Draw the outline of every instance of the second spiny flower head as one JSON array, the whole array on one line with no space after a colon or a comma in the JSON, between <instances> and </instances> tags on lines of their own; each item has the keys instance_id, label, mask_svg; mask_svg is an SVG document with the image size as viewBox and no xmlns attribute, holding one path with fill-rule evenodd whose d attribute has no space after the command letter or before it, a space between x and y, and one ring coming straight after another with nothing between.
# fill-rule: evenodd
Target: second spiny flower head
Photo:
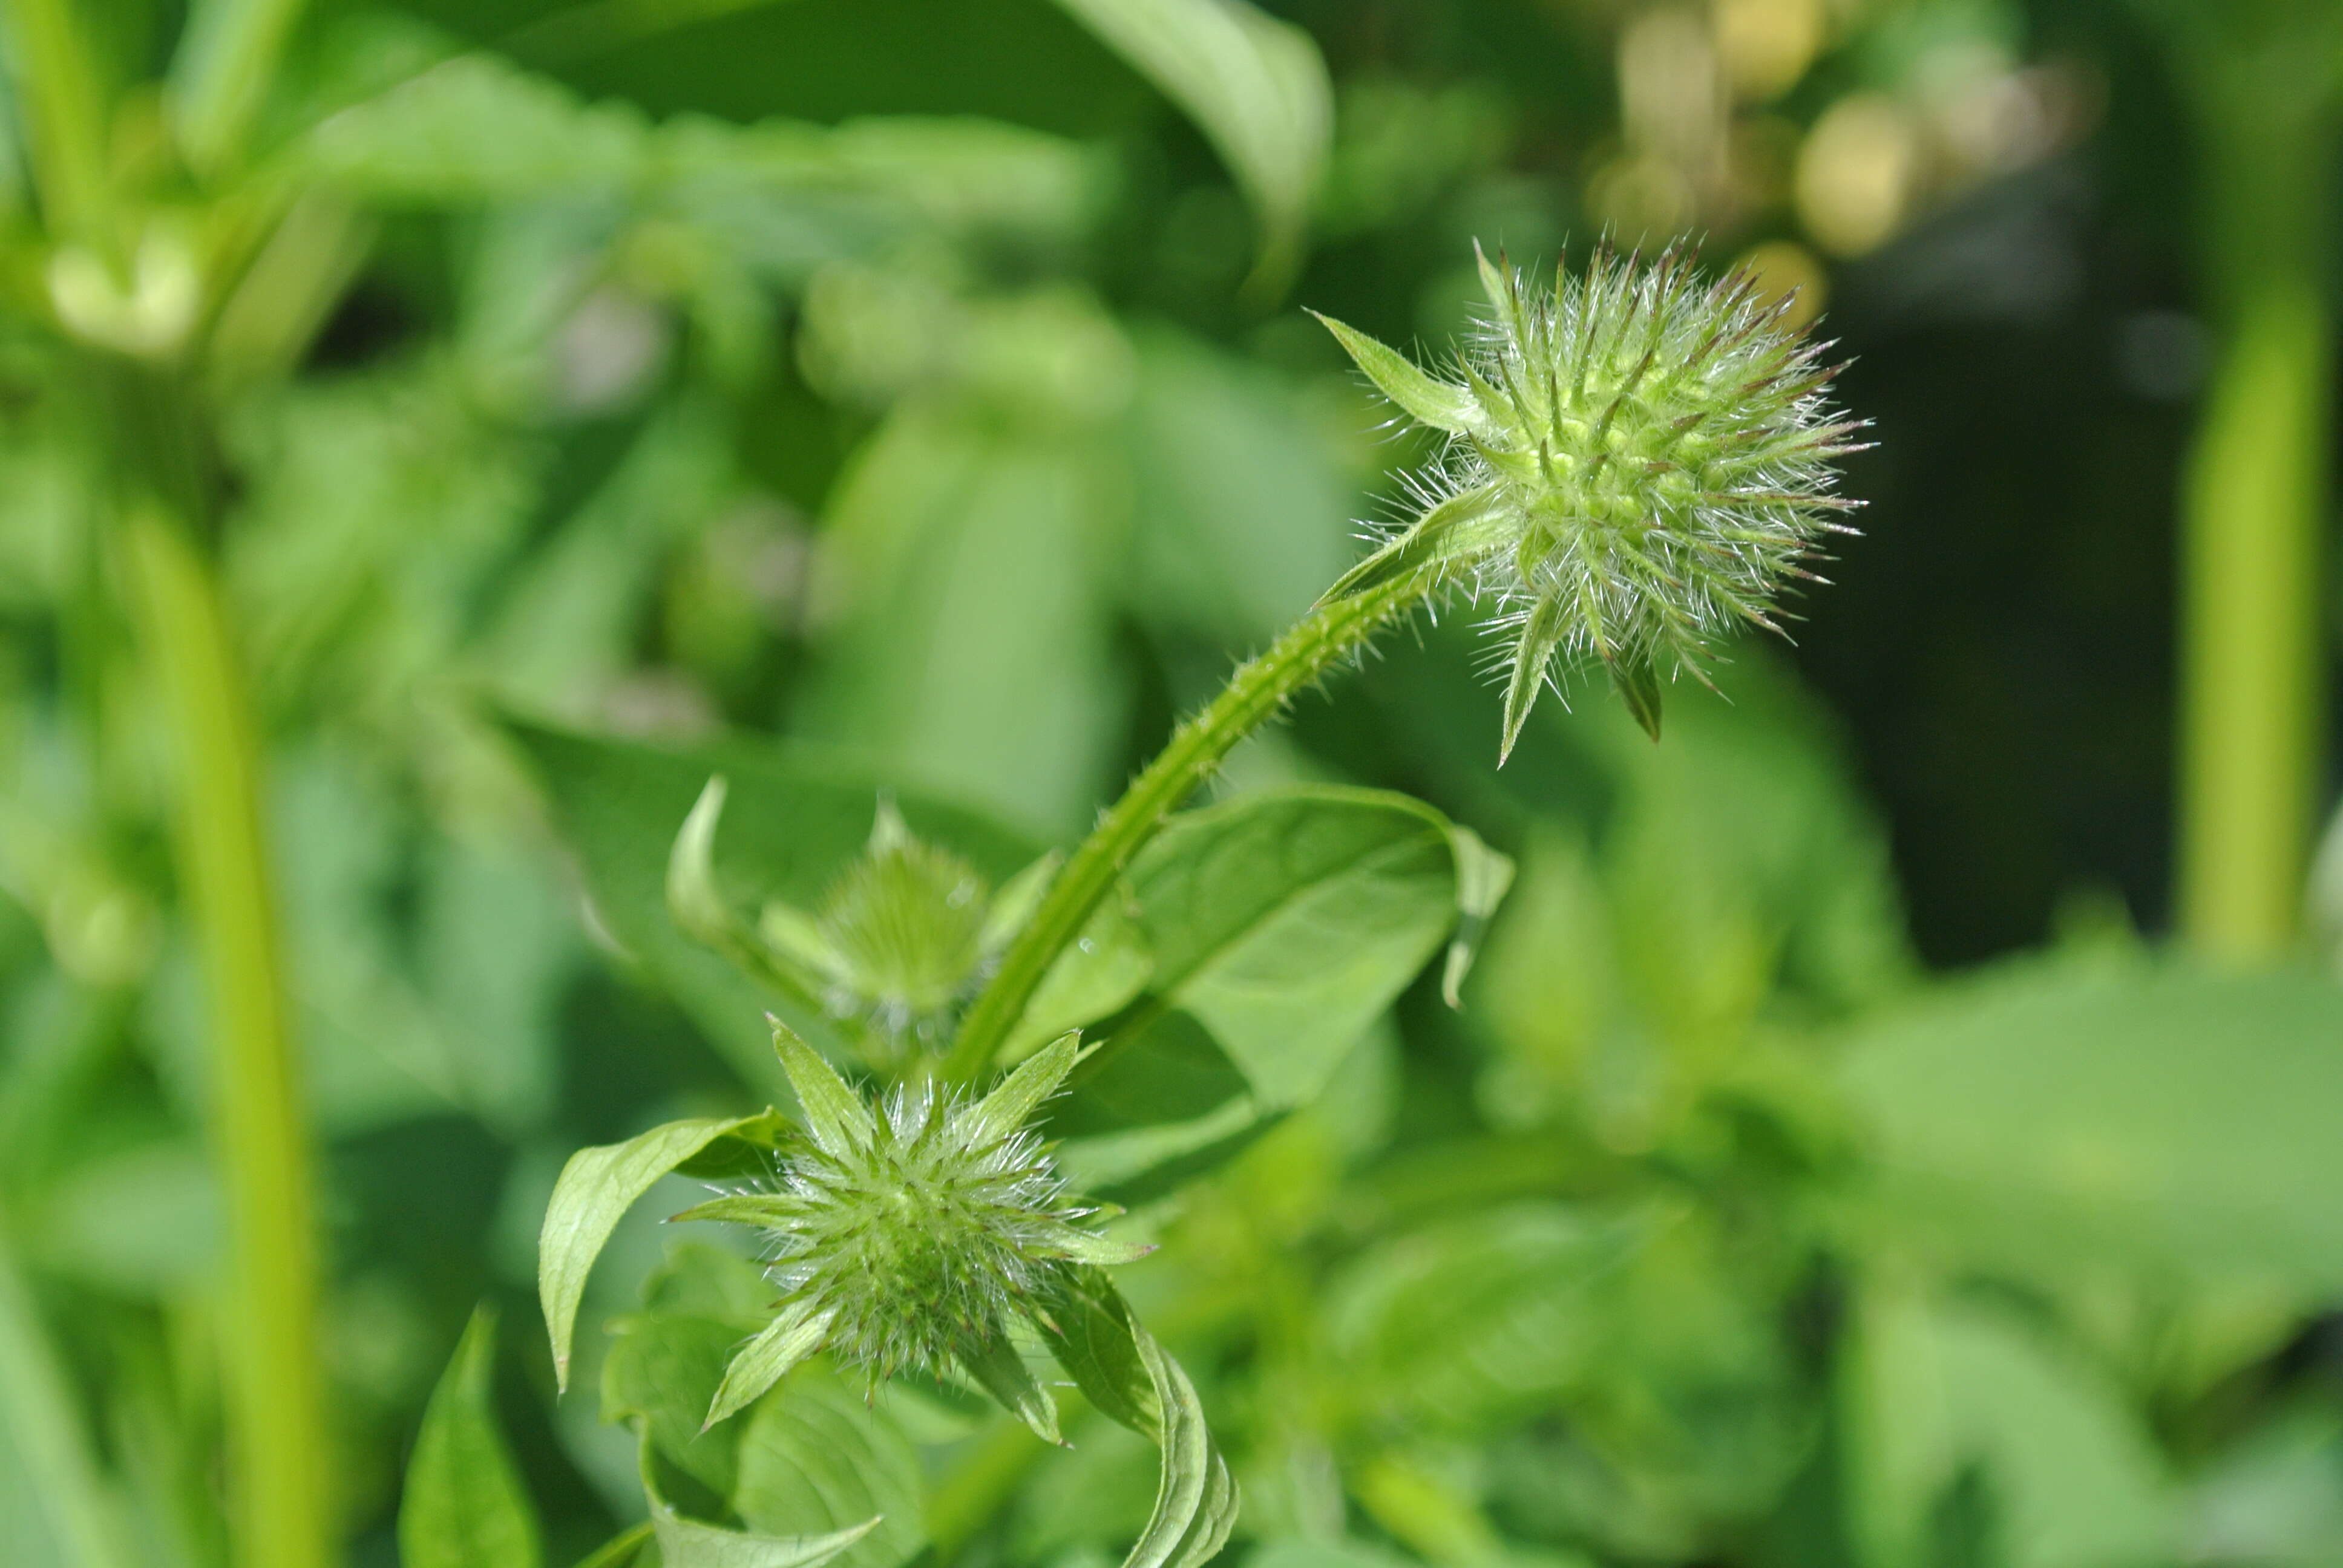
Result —
<instances>
[{"instance_id":1,"label":"second spiny flower head","mask_svg":"<svg viewBox=\"0 0 2343 1568\"><path fill-rule=\"evenodd\" d=\"M1011 1321L1021 1318L1045 1334L1056 1329L1050 1309L1082 1267L1128 1262L1151 1249L1109 1239L1091 1226L1103 1211L1072 1201L1031 1121L1081 1056L1072 1033L1035 1052L981 1100L960 1100L921 1082L870 1104L800 1040L775 1020L775 1045L804 1113L804 1131L780 1151L773 1179L699 1205L677 1219L726 1221L756 1228L765 1242L768 1275L781 1292L779 1314L730 1363L708 1417L711 1424L759 1396L801 1360L824 1350L878 1382L905 1371L973 1381L1051 1442L1057 1439L1054 1409L1011 1341Z\"/></svg>"},{"instance_id":2,"label":"second spiny flower head","mask_svg":"<svg viewBox=\"0 0 2343 1568\"><path fill-rule=\"evenodd\" d=\"M1539 691L1562 663L1598 658L1640 723L1658 734L1661 678L1686 671L1700 678L1708 645L1743 624L1779 631L1775 601L1826 531L1846 531L1835 518L1857 504L1828 493L1856 423L1835 420L1823 395L1835 368L1817 363L1825 347L1785 326L1786 304L1765 306L1745 274L1704 284L1681 251L1648 265L1600 253L1581 276L1561 273L1552 292L1529 288L1513 270L1480 258L1492 313L1484 332L1457 357L1452 379L1431 376L1393 349L1334 320L1326 323L1373 384L1407 416L1450 437L1443 460L1413 480L1422 514L1329 591L1332 599L1417 571L1456 573L1495 607L1495 626L1509 635L1503 752L1509 755Z\"/></svg>"}]
</instances>

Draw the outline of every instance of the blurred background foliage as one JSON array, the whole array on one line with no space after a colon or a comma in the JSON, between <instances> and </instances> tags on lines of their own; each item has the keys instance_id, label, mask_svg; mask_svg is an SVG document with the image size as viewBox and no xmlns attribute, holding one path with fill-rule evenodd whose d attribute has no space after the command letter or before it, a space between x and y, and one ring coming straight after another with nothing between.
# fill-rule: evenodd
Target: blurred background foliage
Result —
<instances>
[{"instance_id":1,"label":"blurred background foliage","mask_svg":"<svg viewBox=\"0 0 2343 1568\"><path fill-rule=\"evenodd\" d=\"M210 498L193 518L256 712L321 1227L328 1532L361 1564L396 1562L395 1500L424 1400L477 1300L508 1302L498 1398L559 1562L639 1514L631 1444L578 1394L556 1404L529 1296L537 1222L563 1158L675 1115L739 1112L774 1092L755 1017L582 890L596 852L661 853L681 813L609 804L581 850L558 744L516 744L515 719L669 751L793 757L960 806L1003 867L1074 836L1182 713L1317 595L1416 459L1300 303L1404 344L1470 331L1474 237L1535 262L1682 235L1829 317L1846 403L1878 427L1848 486L1874 504L1789 647L1738 648L1722 701L1685 692L1655 749L1591 687L1542 712L1504 771L1462 606L1241 752L1217 788L1350 780L1420 794L1516 858L1521 874L1458 1013L1424 980L1359 1039L1325 1095L1150 1212L1165 1243L1127 1289L1195 1376L1248 1492L1235 1556L1272 1568L1688 1563L2047 1568L2343 1560L2343 1005L2308 938L2292 970L2222 973L2171 955L2178 470L2226 340L2207 115L2296 124L2308 230L2332 216L2331 92L2323 83L2338 23L2321 0L636 0L12 2L0 218L0 1544L20 1564L226 1563L222 1345L237 1325L200 947L172 856L169 661L136 630L116 471L158 443L114 382L163 388ZM1080 1567L1114 1561L1150 1502L1153 1456L1118 1432L1051 1453L1009 1424L950 1438L920 1505L936 1560ZM596 1276L588 1322L628 1312L664 1247L649 1204ZM2331 303L2305 336L2305 474L2325 461ZM2303 658L2301 799L2319 791L2322 632ZM2343 851L2328 850L2310 902L2343 927Z\"/></svg>"}]
</instances>

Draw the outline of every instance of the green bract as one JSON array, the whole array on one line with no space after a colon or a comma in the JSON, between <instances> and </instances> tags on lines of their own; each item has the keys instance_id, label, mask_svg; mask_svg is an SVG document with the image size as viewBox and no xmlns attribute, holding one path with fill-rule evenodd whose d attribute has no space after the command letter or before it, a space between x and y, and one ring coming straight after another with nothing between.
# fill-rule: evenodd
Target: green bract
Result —
<instances>
[{"instance_id":1,"label":"green bract","mask_svg":"<svg viewBox=\"0 0 2343 1568\"><path fill-rule=\"evenodd\" d=\"M1080 1225L1099 1211L1071 1203L1029 1119L1061 1085L1081 1052L1072 1033L1035 1053L980 1101L953 1101L928 1082L897 1090L879 1107L869 1106L817 1054L777 1022L776 1045L805 1115L806 1130L780 1151L778 1178L697 1206L677 1219L729 1221L758 1227L769 1247L769 1275L784 1292L779 1314L734 1358L708 1416L711 1424L754 1399L804 1358L823 1350L880 1379L905 1370L970 1377L1053 1441L1055 1412L1010 1339L1009 1320L1020 1314L1045 1331L1053 1326L1044 1302L1060 1293L1064 1265L1126 1263L1149 1250L1113 1241Z\"/></svg>"},{"instance_id":2,"label":"green bract","mask_svg":"<svg viewBox=\"0 0 2343 1568\"><path fill-rule=\"evenodd\" d=\"M1329 590L1329 599L1353 595L1432 565L1463 575L1496 607L1493 625L1513 637L1501 757L1509 753L1557 659L1600 658L1639 722L1657 736L1660 675L1701 674L1706 645L1744 622L1778 631L1773 602L1836 514L1858 504L1827 494L1855 422L1834 422L1821 393L1834 371L1816 363L1824 347L1785 327L1786 305L1763 305L1745 274L1703 285L1683 253L1671 251L1650 266L1601 253L1581 277L1562 272L1551 295L1526 290L1515 271L1480 258L1493 312L1485 334L1457 358L1454 381L1437 378L1351 327L1322 317L1368 377L1406 416L1453 437L1443 461L1413 481L1423 509L1414 521Z\"/></svg>"}]
</instances>

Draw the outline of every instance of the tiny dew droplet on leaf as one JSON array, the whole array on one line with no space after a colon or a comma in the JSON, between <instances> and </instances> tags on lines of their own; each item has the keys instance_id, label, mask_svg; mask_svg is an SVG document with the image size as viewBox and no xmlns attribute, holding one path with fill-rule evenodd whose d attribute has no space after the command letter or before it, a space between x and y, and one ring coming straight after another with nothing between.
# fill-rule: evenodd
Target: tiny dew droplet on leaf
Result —
<instances>
[{"instance_id":1,"label":"tiny dew droplet on leaf","mask_svg":"<svg viewBox=\"0 0 2343 1568\"><path fill-rule=\"evenodd\" d=\"M1413 478L1420 515L1329 590L1329 600L1365 591L1401 574L1436 566L1494 606L1491 627L1507 636L1502 762L1559 663L1599 659L1633 716L1657 739L1664 678L1687 672L1701 680L1710 645L1744 624L1780 632L1776 600L1793 579L1818 580L1801 565L1857 503L1829 493L1860 423L1835 418L1824 393L1836 368L1817 363L1827 347L1788 327L1787 303L1766 306L1744 273L1704 284L1681 249L1649 263L1601 251L1581 276L1560 273L1552 291L1535 290L1502 261L1479 260L1491 310L1485 328L1442 378L1345 325L1322 317L1362 370L1403 414L1450 437L1443 458Z\"/></svg>"}]
</instances>

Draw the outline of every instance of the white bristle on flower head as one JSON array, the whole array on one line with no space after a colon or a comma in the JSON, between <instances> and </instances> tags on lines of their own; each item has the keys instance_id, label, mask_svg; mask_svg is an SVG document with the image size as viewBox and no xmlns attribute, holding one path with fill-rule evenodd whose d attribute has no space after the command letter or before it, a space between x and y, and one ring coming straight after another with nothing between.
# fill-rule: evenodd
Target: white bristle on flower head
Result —
<instances>
[{"instance_id":1,"label":"white bristle on flower head","mask_svg":"<svg viewBox=\"0 0 2343 1568\"><path fill-rule=\"evenodd\" d=\"M1775 602L1826 531L1846 531L1836 517L1858 505L1829 493L1857 423L1835 420L1823 392L1836 368L1817 363L1827 347L1786 327L1786 303L1766 306L1745 274L1704 284L1682 250L1648 263L1600 252L1582 275L1560 274L1552 291L1534 290L1501 262L1480 261L1491 314L1443 379L1343 324L1322 317L1374 385L1405 414L1449 437L1440 460L1410 477L1416 518L1329 592L1334 598L1414 571L1450 573L1495 608L1491 626L1510 638L1503 753L1510 753L1538 693L1561 661L1599 659L1639 720L1657 735L1661 675L1703 674L1703 658L1715 640L1745 624L1779 632Z\"/></svg>"}]
</instances>

